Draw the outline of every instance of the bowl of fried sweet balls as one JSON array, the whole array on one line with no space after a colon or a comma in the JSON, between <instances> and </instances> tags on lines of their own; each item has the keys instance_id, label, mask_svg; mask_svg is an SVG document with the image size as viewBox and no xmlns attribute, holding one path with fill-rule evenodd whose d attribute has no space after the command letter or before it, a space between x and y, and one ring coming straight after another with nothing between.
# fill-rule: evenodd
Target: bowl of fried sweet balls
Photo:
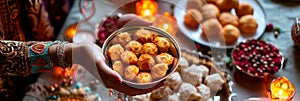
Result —
<instances>
[{"instance_id":1,"label":"bowl of fried sweet balls","mask_svg":"<svg viewBox=\"0 0 300 101\"><path fill-rule=\"evenodd\" d=\"M106 59L106 63L115 71L121 75L124 83L132 87L142 89L146 89L154 86L158 83L165 79L175 71L178 65L178 61L181 55L180 47L176 41L171 35L164 31L160 29L155 27L150 26L148 27L125 27L118 30L111 34L106 40L102 48Z\"/></svg>"}]
</instances>

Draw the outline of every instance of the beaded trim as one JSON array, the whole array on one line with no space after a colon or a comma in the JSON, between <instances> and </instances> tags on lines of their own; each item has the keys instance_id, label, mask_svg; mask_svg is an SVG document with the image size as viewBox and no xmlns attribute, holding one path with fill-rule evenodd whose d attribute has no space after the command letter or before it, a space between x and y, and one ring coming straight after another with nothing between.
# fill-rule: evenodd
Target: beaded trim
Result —
<instances>
[{"instance_id":1,"label":"beaded trim","mask_svg":"<svg viewBox=\"0 0 300 101\"><path fill-rule=\"evenodd\" d=\"M28 57L27 48L26 44L22 42L12 41L0 41L0 76L26 76L30 74L30 66L26 63L28 63Z\"/></svg>"}]
</instances>

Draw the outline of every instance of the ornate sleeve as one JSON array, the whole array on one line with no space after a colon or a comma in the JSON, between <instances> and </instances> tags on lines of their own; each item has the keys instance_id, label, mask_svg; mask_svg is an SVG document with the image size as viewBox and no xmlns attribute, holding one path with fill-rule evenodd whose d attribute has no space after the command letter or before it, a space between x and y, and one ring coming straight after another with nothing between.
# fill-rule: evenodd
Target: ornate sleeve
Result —
<instances>
[{"instance_id":1,"label":"ornate sleeve","mask_svg":"<svg viewBox=\"0 0 300 101\"><path fill-rule=\"evenodd\" d=\"M57 43L55 42L43 42L33 41L29 42L11 41L1 41L0 39L0 76L26 76L34 73L43 72L47 71L51 69L52 65L48 49L51 45Z\"/></svg>"},{"instance_id":2,"label":"ornate sleeve","mask_svg":"<svg viewBox=\"0 0 300 101\"><path fill-rule=\"evenodd\" d=\"M28 57L28 53L27 49L28 49L27 45L23 42L15 41L0 41L0 76L25 76L30 74L29 62Z\"/></svg>"}]
</instances>

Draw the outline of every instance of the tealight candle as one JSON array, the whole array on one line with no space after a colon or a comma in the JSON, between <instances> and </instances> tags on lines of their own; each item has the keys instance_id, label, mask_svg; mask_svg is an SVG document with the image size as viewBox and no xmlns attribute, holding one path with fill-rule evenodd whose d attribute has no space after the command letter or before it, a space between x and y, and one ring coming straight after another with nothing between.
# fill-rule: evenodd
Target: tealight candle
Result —
<instances>
[{"instance_id":1,"label":"tealight candle","mask_svg":"<svg viewBox=\"0 0 300 101\"><path fill-rule=\"evenodd\" d=\"M273 100L274 101L292 101L292 99L296 90L294 85L285 77L281 77L279 78L278 78L272 81L270 89L271 91L271 96Z\"/></svg>"}]
</instances>

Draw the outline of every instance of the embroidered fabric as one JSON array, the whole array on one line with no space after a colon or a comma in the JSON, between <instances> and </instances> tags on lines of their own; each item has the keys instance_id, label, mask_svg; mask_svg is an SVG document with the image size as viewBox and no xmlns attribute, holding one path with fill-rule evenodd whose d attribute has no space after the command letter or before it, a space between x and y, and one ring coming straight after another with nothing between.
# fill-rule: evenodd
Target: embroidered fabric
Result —
<instances>
[{"instance_id":1,"label":"embroidered fabric","mask_svg":"<svg viewBox=\"0 0 300 101\"><path fill-rule=\"evenodd\" d=\"M30 70L27 56L28 56L27 47L23 42L11 41L0 41L0 76L26 76L30 74Z\"/></svg>"},{"instance_id":2,"label":"embroidered fabric","mask_svg":"<svg viewBox=\"0 0 300 101\"><path fill-rule=\"evenodd\" d=\"M48 48L53 44L55 43L52 42L37 42L33 44L28 44L29 60L30 61L31 73L35 73L40 72L47 71L51 69L51 64Z\"/></svg>"}]
</instances>

